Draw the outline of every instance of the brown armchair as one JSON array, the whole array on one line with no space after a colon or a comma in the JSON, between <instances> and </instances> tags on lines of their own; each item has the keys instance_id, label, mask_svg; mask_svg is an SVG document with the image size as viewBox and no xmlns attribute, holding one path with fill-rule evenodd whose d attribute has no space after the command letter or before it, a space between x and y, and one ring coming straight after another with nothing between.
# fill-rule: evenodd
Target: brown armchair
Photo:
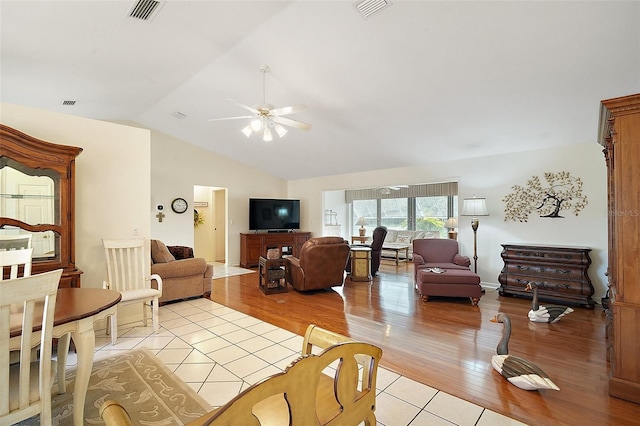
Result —
<instances>
[{"instance_id":1,"label":"brown armchair","mask_svg":"<svg viewBox=\"0 0 640 426\"><path fill-rule=\"evenodd\" d=\"M286 266L286 281L299 291L307 291L327 288L342 285L344 281L344 273L346 265L349 259L350 247L347 241L340 237L318 237L312 238L305 242L300 251L298 258L294 257L287 258Z\"/></svg>"},{"instance_id":2,"label":"brown armchair","mask_svg":"<svg viewBox=\"0 0 640 426\"><path fill-rule=\"evenodd\" d=\"M151 240L151 252L152 258L151 273L160 275L163 282L163 294L159 300L160 304L171 301L203 296L209 297L212 287L213 265L207 263L204 258L193 258L193 248L182 246L167 246L160 240Z\"/></svg>"},{"instance_id":3,"label":"brown armchair","mask_svg":"<svg viewBox=\"0 0 640 426\"><path fill-rule=\"evenodd\" d=\"M417 282L417 273L420 269L438 267L445 269L456 269L469 270L470 262L469 257L460 255L459 250L458 241L451 239L414 239L413 244L414 282Z\"/></svg>"}]
</instances>

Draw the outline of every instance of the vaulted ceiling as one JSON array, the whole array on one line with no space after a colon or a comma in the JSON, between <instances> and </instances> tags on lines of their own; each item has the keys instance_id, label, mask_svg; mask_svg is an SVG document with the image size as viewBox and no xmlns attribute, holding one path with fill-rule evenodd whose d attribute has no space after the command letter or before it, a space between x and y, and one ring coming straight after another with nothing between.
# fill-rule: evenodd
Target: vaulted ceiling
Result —
<instances>
[{"instance_id":1,"label":"vaulted ceiling","mask_svg":"<svg viewBox=\"0 0 640 426\"><path fill-rule=\"evenodd\" d=\"M367 19L357 10L355 1L162 1L150 20L128 17L136 1L0 1L1 101L102 120L136 122L288 180L398 167L596 141L600 100L640 92L640 1L394 1ZM263 102L261 64L267 64L265 100L277 107L303 103L309 110L288 117L314 125L309 132L290 128L288 134L267 143L254 136L247 138L239 131L249 120L207 121L212 118L244 115L248 112L227 99L250 105Z\"/></svg>"}]
</instances>

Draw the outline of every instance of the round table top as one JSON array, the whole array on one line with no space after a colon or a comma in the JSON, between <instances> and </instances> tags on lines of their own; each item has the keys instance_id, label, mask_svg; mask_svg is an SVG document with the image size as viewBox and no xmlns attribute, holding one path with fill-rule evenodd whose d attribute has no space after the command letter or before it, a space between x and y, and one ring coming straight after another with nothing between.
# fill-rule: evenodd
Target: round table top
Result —
<instances>
[{"instance_id":1,"label":"round table top","mask_svg":"<svg viewBox=\"0 0 640 426\"><path fill-rule=\"evenodd\" d=\"M61 288L57 290L57 295L54 318L54 327L74 321L80 320L92 316L117 304L121 299L121 294L116 291L97 288ZM11 338L21 334L22 316L20 313L11 313ZM42 317L41 319L42 310L36 309L38 317L34 321L34 331L39 331L41 328Z\"/></svg>"}]
</instances>

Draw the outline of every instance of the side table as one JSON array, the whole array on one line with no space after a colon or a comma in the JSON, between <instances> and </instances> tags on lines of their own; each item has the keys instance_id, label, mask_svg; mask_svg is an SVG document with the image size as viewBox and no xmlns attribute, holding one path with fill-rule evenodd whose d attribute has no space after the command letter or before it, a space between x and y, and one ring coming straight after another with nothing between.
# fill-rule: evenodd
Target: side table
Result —
<instances>
[{"instance_id":1,"label":"side table","mask_svg":"<svg viewBox=\"0 0 640 426\"><path fill-rule=\"evenodd\" d=\"M353 245L357 241L362 244L365 244L369 237L365 236L352 236L351 238L351 242Z\"/></svg>"},{"instance_id":2,"label":"side table","mask_svg":"<svg viewBox=\"0 0 640 426\"><path fill-rule=\"evenodd\" d=\"M259 259L259 287L262 292L267 295L270 294L288 292L288 286L285 279L285 268L286 260L282 258L272 259L267 259L261 256Z\"/></svg>"},{"instance_id":3,"label":"side table","mask_svg":"<svg viewBox=\"0 0 640 426\"><path fill-rule=\"evenodd\" d=\"M372 251L370 247L352 246L351 249L351 281L371 281L372 277L371 272L371 253Z\"/></svg>"}]
</instances>

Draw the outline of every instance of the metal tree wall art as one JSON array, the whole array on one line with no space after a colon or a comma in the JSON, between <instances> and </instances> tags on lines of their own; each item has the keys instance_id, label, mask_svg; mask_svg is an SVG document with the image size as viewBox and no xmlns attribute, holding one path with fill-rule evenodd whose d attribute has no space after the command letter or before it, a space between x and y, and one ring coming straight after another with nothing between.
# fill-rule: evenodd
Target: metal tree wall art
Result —
<instances>
[{"instance_id":1,"label":"metal tree wall art","mask_svg":"<svg viewBox=\"0 0 640 426\"><path fill-rule=\"evenodd\" d=\"M583 181L579 178L570 176L569 172L548 173L543 173L547 183L544 188L538 176L528 180L525 187L518 185L512 186L513 192L504 197L505 207L505 221L509 220L527 222L529 215L536 209L540 217L562 218L559 213L564 210L571 210L576 216L588 203L587 197L582 192Z\"/></svg>"}]
</instances>

